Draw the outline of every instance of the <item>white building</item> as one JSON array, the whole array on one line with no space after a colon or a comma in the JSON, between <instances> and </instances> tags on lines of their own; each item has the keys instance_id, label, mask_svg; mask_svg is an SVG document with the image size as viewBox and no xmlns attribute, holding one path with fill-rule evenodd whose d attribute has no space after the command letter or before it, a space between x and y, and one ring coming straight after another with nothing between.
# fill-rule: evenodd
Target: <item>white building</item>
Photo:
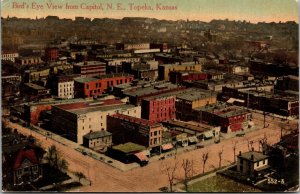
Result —
<instances>
[{"instance_id":1,"label":"white building","mask_svg":"<svg viewBox=\"0 0 300 194\"><path fill-rule=\"evenodd\" d=\"M268 164L268 156L260 152L254 151L250 151L242 154L241 151L237 157L237 171L250 176L259 176L260 172L261 171L269 168L270 167Z\"/></svg>"},{"instance_id":2,"label":"white building","mask_svg":"<svg viewBox=\"0 0 300 194\"><path fill-rule=\"evenodd\" d=\"M4 60L8 60L14 62L15 62L15 59L19 57L19 53L13 52L2 52L1 55L1 59Z\"/></svg>"},{"instance_id":3,"label":"white building","mask_svg":"<svg viewBox=\"0 0 300 194\"><path fill-rule=\"evenodd\" d=\"M52 127L62 133L68 138L80 144L84 143L83 142L83 136L87 134L91 131L95 132L98 131L105 131L107 128L107 115L112 115L118 113L134 117L141 118L141 107L127 104L119 100L113 99L109 99L107 100L100 100L89 102L85 102L65 104L57 105L52 107L52 119L53 123Z\"/></svg>"}]
</instances>

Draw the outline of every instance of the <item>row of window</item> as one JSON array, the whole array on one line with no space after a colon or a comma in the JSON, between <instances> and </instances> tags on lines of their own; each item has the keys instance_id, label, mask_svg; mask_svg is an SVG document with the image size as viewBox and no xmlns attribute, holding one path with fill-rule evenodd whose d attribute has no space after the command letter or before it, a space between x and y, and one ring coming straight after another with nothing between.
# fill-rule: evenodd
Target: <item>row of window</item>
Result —
<instances>
[{"instance_id":1,"label":"row of window","mask_svg":"<svg viewBox=\"0 0 300 194\"><path fill-rule=\"evenodd\" d=\"M107 81L107 87L112 86L114 86L114 83L112 79L111 81ZM116 80L116 85L123 84L123 79L119 79L121 80ZM100 87L101 89L101 82L97 83L95 83L95 87L97 88ZM86 89L89 89L90 85L91 84L87 84L86 87ZM128 81L127 79L124 79L124 83L127 83ZM129 78L129 81L129 82L133 79Z\"/></svg>"},{"instance_id":2,"label":"row of window","mask_svg":"<svg viewBox=\"0 0 300 194\"><path fill-rule=\"evenodd\" d=\"M151 136L156 136L161 134L161 131L160 130L158 131L151 132L150 136L153 137Z\"/></svg>"}]
</instances>

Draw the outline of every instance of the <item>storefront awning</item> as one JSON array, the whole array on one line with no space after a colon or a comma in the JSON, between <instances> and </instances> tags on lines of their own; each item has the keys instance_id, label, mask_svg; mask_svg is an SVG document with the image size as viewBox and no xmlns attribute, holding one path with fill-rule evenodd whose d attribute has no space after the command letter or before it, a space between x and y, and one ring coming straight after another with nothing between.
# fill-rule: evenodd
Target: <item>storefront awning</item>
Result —
<instances>
[{"instance_id":1,"label":"storefront awning","mask_svg":"<svg viewBox=\"0 0 300 194\"><path fill-rule=\"evenodd\" d=\"M173 148L173 145L170 143L162 145L162 150L168 150Z\"/></svg>"},{"instance_id":2,"label":"storefront awning","mask_svg":"<svg viewBox=\"0 0 300 194\"><path fill-rule=\"evenodd\" d=\"M146 153L141 152L134 154L138 157L136 158L139 158L140 161L148 161L148 157L144 154Z\"/></svg>"},{"instance_id":3,"label":"storefront awning","mask_svg":"<svg viewBox=\"0 0 300 194\"><path fill-rule=\"evenodd\" d=\"M194 136L188 138L190 143L194 143L198 142L198 139Z\"/></svg>"}]
</instances>

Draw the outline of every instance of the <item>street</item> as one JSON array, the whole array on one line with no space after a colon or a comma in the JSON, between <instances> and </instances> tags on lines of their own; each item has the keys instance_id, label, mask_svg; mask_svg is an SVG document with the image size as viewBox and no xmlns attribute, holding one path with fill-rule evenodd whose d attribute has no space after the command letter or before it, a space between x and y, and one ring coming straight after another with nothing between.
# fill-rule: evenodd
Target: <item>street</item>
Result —
<instances>
[{"instance_id":1,"label":"street","mask_svg":"<svg viewBox=\"0 0 300 194\"><path fill-rule=\"evenodd\" d=\"M175 160L175 157L171 157L164 160L150 163L146 167L135 168L126 172L123 172L113 167L87 156L82 155L81 153L49 138L46 140L44 136L31 130L14 123L9 122L9 126L14 129L15 127L21 133L35 137L41 145L43 147L47 149L50 145L55 145L61 154L69 162L69 170L74 171L83 172L92 182L92 186L84 186L74 191L86 192L90 191L97 192L158 192L160 187L168 186L168 182L167 175L162 173L162 163L168 164ZM273 144L279 141L280 137L280 127L281 119L269 117L266 118L267 122L270 125L266 128L263 128L263 115L254 112L253 117L253 121L259 129L248 133L243 137L235 137L230 139L226 139L217 144L213 144L203 148L181 153L176 156L176 159L179 163L176 175L178 181L182 180L183 176L183 170L181 166L182 160L185 159L193 160L193 169L194 175L202 173L202 154L207 152L209 156L205 168L205 172L219 167L219 157L218 152L223 150L222 159L222 166L232 163L234 160L233 148L234 142L237 142L235 154L237 155L239 151L244 152L249 150L248 145L248 141L254 141L253 146L255 150L259 151L259 140L266 136L268 144ZM293 121L289 121L289 124L293 124L297 123L297 119Z\"/></svg>"}]
</instances>

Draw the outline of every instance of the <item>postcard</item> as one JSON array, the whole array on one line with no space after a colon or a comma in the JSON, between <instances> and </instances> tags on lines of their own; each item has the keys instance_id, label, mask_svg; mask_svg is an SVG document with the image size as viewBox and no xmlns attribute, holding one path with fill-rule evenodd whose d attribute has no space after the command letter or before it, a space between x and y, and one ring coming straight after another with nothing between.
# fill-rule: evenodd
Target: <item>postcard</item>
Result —
<instances>
[{"instance_id":1,"label":"postcard","mask_svg":"<svg viewBox=\"0 0 300 194\"><path fill-rule=\"evenodd\" d=\"M227 192L299 192L299 35L298 0L70 0L1 0L1 27L2 147L2 191L59 192Z\"/></svg>"}]
</instances>

